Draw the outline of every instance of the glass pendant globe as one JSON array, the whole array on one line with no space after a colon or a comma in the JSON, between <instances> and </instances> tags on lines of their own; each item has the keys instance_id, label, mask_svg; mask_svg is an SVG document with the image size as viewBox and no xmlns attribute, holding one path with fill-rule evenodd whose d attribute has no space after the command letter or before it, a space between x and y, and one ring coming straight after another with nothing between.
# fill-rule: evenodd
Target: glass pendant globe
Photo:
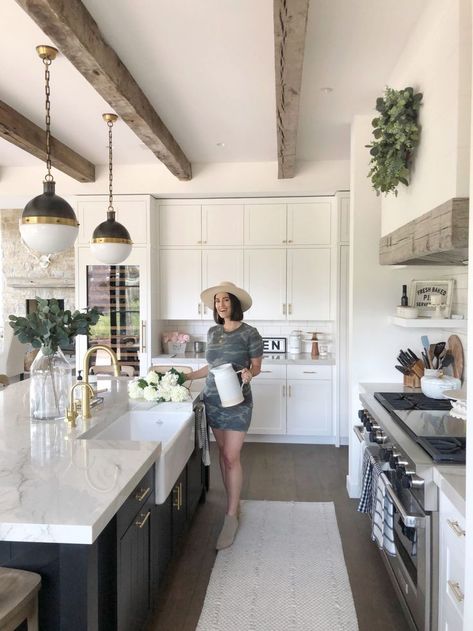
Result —
<instances>
[{"instance_id":1,"label":"glass pendant globe","mask_svg":"<svg viewBox=\"0 0 473 631\"><path fill-rule=\"evenodd\" d=\"M67 249L73 246L78 234L79 226L74 226L50 224L20 224L19 228L21 237L29 248L41 254L46 254L57 253Z\"/></svg>"},{"instance_id":2,"label":"glass pendant globe","mask_svg":"<svg viewBox=\"0 0 473 631\"><path fill-rule=\"evenodd\" d=\"M111 265L122 263L130 255L132 248L132 243L91 243L91 249L92 253L96 259L106 264Z\"/></svg>"}]
</instances>

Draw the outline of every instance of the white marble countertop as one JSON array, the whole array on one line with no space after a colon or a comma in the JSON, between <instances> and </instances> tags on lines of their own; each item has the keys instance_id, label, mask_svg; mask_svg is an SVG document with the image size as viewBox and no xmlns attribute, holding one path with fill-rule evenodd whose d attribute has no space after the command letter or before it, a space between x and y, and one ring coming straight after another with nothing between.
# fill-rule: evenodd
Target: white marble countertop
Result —
<instances>
[{"instance_id":1,"label":"white marble countertop","mask_svg":"<svg viewBox=\"0 0 473 631\"><path fill-rule=\"evenodd\" d=\"M100 382L99 387L110 386L111 391L104 394L104 403L92 410L92 418L85 423L79 416L77 428L71 430L65 421L31 421L29 415L29 381L12 384L0 392L0 539L6 541L51 542L89 544L93 542L159 456L162 443L92 440L77 439L80 434L98 424L107 425L131 407L149 407L154 404L129 401L127 394L127 378L110 378Z\"/></svg>"},{"instance_id":2,"label":"white marble countertop","mask_svg":"<svg viewBox=\"0 0 473 631\"><path fill-rule=\"evenodd\" d=\"M330 354L326 357L313 359L310 353L291 354L287 353L273 353L263 355L263 365L273 364L290 365L335 365L335 356ZM172 363L173 359L181 360L187 360L191 364L195 363L206 364L205 353L199 353L187 352L185 353L172 355L168 354L162 354L152 358L152 363L157 365L162 364L166 365Z\"/></svg>"},{"instance_id":3,"label":"white marble countertop","mask_svg":"<svg viewBox=\"0 0 473 631\"><path fill-rule=\"evenodd\" d=\"M404 387L402 383L360 383L359 385L363 399L383 421L391 432L401 448L412 458L421 463L424 470L432 468L432 478L437 487L444 492L461 513L465 513L466 465L434 464L426 452L411 439L392 419L388 413L373 396L374 392L420 392L420 389Z\"/></svg>"}]
</instances>

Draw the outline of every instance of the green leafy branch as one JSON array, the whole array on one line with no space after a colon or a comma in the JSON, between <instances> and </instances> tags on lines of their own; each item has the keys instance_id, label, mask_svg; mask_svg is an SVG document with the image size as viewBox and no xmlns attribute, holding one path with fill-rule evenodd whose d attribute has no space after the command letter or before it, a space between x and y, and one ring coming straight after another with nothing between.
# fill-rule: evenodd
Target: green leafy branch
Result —
<instances>
[{"instance_id":1,"label":"green leafy branch","mask_svg":"<svg viewBox=\"0 0 473 631\"><path fill-rule=\"evenodd\" d=\"M35 348L43 347L43 353L48 356L55 353L59 347L70 345L77 335L86 335L90 333L90 327L96 324L102 312L95 307L87 309L83 312L77 310L73 311L60 309L57 299L46 300L36 297L37 305L37 310L24 317L20 316L9 315L9 323L21 343L29 343Z\"/></svg>"},{"instance_id":2,"label":"green leafy branch","mask_svg":"<svg viewBox=\"0 0 473 631\"><path fill-rule=\"evenodd\" d=\"M397 188L400 182L408 187L413 153L420 140L420 127L417 121L423 95L419 92L415 93L412 87L407 87L401 90L395 90L386 86L383 98L379 97L376 102L376 109L379 114L372 122L374 141L369 145L371 158L370 162L371 168L368 175L377 194L383 193L387 194L392 192L397 196Z\"/></svg>"}]
</instances>

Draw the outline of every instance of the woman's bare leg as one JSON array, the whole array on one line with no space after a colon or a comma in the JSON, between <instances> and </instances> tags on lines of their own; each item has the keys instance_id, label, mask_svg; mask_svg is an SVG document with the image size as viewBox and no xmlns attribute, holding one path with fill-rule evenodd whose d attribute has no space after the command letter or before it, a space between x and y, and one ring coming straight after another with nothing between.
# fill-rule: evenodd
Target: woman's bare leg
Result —
<instances>
[{"instance_id":1,"label":"woman's bare leg","mask_svg":"<svg viewBox=\"0 0 473 631\"><path fill-rule=\"evenodd\" d=\"M235 517L238 513L240 496L242 485L242 470L240 458L241 451L246 434L245 432L230 430L223 430L224 437L223 452L223 460L225 471L225 482L227 493L227 514Z\"/></svg>"},{"instance_id":2,"label":"woman's bare leg","mask_svg":"<svg viewBox=\"0 0 473 631\"><path fill-rule=\"evenodd\" d=\"M223 483L226 490L225 473L225 466L223 452L224 454L224 436L225 432L224 430L211 428L215 438L219 451L219 461L220 467Z\"/></svg>"}]
</instances>

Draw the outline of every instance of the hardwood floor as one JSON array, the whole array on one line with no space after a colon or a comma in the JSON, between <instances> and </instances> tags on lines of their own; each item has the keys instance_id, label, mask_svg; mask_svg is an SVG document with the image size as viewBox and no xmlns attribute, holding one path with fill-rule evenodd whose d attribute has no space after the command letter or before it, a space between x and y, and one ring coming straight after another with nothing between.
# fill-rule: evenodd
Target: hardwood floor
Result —
<instances>
[{"instance_id":1,"label":"hardwood floor","mask_svg":"<svg viewBox=\"0 0 473 631\"><path fill-rule=\"evenodd\" d=\"M244 472L243 499L262 499L286 501L334 501L337 519L359 623L359 631L407 631L408 627L376 546L370 539L370 523L367 516L356 512L357 501L347 498L346 482L348 451L346 447L339 448L323 445L302 445L245 443L242 455ZM214 547L222 523L225 507L225 498L215 450L216 446L211 444L212 460L210 490L205 504L199 506L178 558L171 562L154 617L145 631L195 631L216 553Z\"/></svg>"}]
</instances>

